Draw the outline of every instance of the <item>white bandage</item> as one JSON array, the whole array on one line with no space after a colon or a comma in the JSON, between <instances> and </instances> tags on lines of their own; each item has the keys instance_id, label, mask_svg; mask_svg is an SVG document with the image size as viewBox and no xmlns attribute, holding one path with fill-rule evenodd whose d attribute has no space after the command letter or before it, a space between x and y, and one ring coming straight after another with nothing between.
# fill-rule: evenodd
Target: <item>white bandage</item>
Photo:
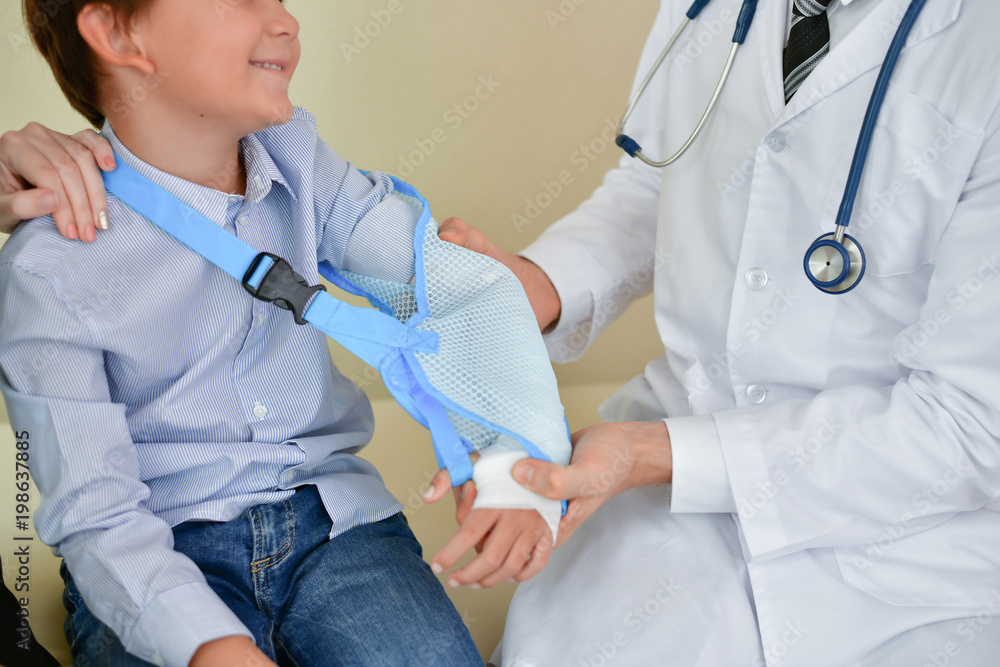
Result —
<instances>
[{"instance_id":1,"label":"white bandage","mask_svg":"<svg viewBox=\"0 0 1000 667\"><path fill-rule=\"evenodd\" d=\"M527 453L517 440L505 435L500 435L496 442L481 452L481 456L473 467L473 479L476 485L477 496L473 504L473 509L483 508L498 509L525 509L537 511L546 522L552 533L554 546L557 536L558 526L561 515L561 501L548 499L529 490L513 479L511 472L514 465L520 460L528 457Z\"/></svg>"}]
</instances>

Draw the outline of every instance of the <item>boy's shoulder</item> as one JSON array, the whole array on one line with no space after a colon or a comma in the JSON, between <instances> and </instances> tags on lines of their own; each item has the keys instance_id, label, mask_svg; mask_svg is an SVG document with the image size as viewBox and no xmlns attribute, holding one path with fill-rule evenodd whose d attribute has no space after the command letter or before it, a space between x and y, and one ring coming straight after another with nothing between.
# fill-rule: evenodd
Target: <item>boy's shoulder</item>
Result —
<instances>
[{"instance_id":1,"label":"boy's shoulder","mask_svg":"<svg viewBox=\"0 0 1000 667\"><path fill-rule=\"evenodd\" d=\"M90 243L65 238L59 233L51 214L20 223L0 250L0 286L5 287L13 271L33 275L54 284L79 282L86 275L97 275L122 262L129 262L159 250L155 241L159 232L154 226L142 223L142 219L112 194L108 193L108 213L113 229L106 231L98 231L96 240Z\"/></svg>"},{"instance_id":2,"label":"boy's shoulder","mask_svg":"<svg viewBox=\"0 0 1000 667\"><path fill-rule=\"evenodd\" d=\"M65 238L59 233L51 214L23 222L15 229L0 251L0 270L6 273L13 267L44 277L49 277L58 272L59 267L65 265L67 258L74 254L83 242Z\"/></svg>"}]
</instances>

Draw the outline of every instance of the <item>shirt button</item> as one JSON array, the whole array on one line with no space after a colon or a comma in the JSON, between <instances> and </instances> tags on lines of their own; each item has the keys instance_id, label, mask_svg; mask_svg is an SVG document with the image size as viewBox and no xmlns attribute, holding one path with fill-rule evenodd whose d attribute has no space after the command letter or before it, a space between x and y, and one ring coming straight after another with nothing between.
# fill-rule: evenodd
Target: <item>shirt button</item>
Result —
<instances>
[{"instance_id":1,"label":"shirt button","mask_svg":"<svg viewBox=\"0 0 1000 667\"><path fill-rule=\"evenodd\" d=\"M242 217L237 218L237 225L241 227L245 226L248 222L248 217L244 216L240 216Z\"/></svg>"},{"instance_id":2,"label":"shirt button","mask_svg":"<svg viewBox=\"0 0 1000 667\"><path fill-rule=\"evenodd\" d=\"M257 418L262 420L267 416L268 410L266 406L259 402L257 402L253 409L253 413Z\"/></svg>"},{"instance_id":3,"label":"shirt button","mask_svg":"<svg viewBox=\"0 0 1000 667\"><path fill-rule=\"evenodd\" d=\"M237 194L231 194L226 196L229 203L238 203L242 201L243 197Z\"/></svg>"},{"instance_id":4,"label":"shirt button","mask_svg":"<svg viewBox=\"0 0 1000 667\"><path fill-rule=\"evenodd\" d=\"M256 326L260 327L264 325L266 317L266 311L262 310L256 311L256 316L257 320L256 322Z\"/></svg>"},{"instance_id":5,"label":"shirt button","mask_svg":"<svg viewBox=\"0 0 1000 667\"><path fill-rule=\"evenodd\" d=\"M768 274L763 268L753 268L747 272L745 279L748 286L753 289L758 290L766 286L768 279Z\"/></svg>"},{"instance_id":6,"label":"shirt button","mask_svg":"<svg viewBox=\"0 0 1000 667\"><path fill-rule=\"evenodd\" d=\"M753 404L762 404L766 398L767 393L764 386L756 384L747 386L746 393L747 399Z\"/></svg>"},{"instance_id":7,"label":"shirt button","mask_svg":"<svg viewBox=\"0 0 1000 667\"><path fill-rule=\"evenodd\" d=\"M769 148L771 150L776 153L781 153L789 146L786 138L782 132L772 132L766 139L766 144Z\"/></svg>"}]
</instances>

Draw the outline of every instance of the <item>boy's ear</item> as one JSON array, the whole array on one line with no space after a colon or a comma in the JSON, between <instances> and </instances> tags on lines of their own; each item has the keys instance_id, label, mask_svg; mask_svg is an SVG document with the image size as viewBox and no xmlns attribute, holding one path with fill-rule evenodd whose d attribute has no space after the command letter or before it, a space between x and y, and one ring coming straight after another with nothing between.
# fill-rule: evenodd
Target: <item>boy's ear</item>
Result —
<instances>
[{"instance_id":1,"label":"boy's ear","mask_svg":"<svg viewBox=\"0 0 1000 667\"><path fill-rule=\"evenodd\" d=\"M137 35L128 26L123 24L120 17L110 5L104 3L97 2L86 4L80 11L77 18L78 31L100 61L113 66L136 69L143 74L155 74L155 65L146 58L136 39Z\"/></svg>"}]
</instances>

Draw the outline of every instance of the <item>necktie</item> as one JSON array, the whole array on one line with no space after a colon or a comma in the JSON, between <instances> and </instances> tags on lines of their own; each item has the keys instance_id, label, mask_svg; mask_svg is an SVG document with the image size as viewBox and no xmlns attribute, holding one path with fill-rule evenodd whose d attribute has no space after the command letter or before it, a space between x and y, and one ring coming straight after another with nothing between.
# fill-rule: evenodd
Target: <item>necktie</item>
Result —
<instances>
[{"instance_id":1,"label":"necktie","mask_svg":"<svg viewBox=\"0 0 1000 667\"><path fill-rule=\"evenodd\" d=\"M829 23L826 10L832 0L794 0L792 23L788 43L785 49L783 61L785 98L787 103L805 80L829 51L830 43L830 34Z\"/></svg>"}]
</instances>

